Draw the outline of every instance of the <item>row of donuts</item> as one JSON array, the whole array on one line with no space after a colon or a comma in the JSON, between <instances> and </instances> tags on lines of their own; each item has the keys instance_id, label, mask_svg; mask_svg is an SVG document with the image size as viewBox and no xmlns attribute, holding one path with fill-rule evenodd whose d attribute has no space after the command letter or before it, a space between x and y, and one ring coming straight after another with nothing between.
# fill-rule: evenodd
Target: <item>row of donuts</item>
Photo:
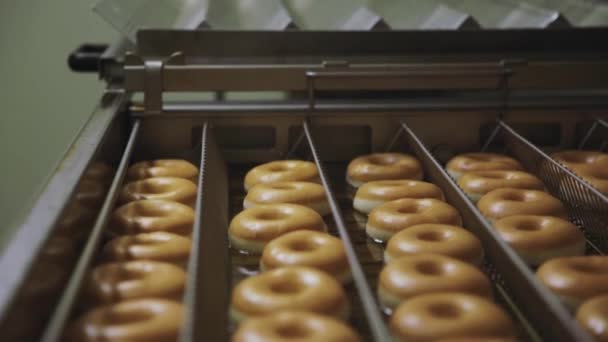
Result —
<instances>
[{"instance_id":1,"label":"row of donuts","mask_svg":"<svg viewBox=\"0 0 608 342\"><path fill-rule=\"evenodd\" d=\"M66 330L66 339L72 341L112 341L137 340L176 341L183 321L184 309L181 303L187 278L186 270L191 246L190 238L195 216L193 207L196 201L198 168L185 160L163 159L134 163L127 171L127 182L120 191L118 198L119 207L113 212L107 230L110 239L101 250L100 263L91 270L85 281L78 309L85 310Z\"/></svg>"},{"instance_id":2,"label":"row of donuts","mask_svg":"<svg viewBox=\"0 0 608 342\"><path fill-rule=\"evenodd\" d=\"M488 218L501 237L532 267L538 267L537 274L542 283L555 293L569 309L577 312L576 317L581 326L599 340L608 339L608 313L602 309L608 302L608 256L584 256L586 241L582 231L569 221L566 208L561 201L547 193L543 183L533 175L523 172L523 168L518 161L507 156L488 153L470 153L456 157L447 163L447 171L457 180L458 184L474 202L477 199L477 207L484 216ZM590 153L582 151L568 151L567 153L554 155L555 159L569 161L587 161ZM590 162L589 168L600 167Z\"/></svg>"},{"instance_id":3,"label":"row of donuts","mask_svg":"<svg viewBox=\"0 0 608 342\"><path fill-rule=\"evenodd\" d=\"M354 210L369 215L366 225L367 236L379 242L387 242L384 257L385 265L380 273L378 283L378 297L382 306L391 313L390 326L396 340L430 341L459 338L465 340L484 338L509 341L514 338L514 326L508 315L498 306L492 302L493 294L491 281L480 269L484 256L482 245L477 237L462 227L462 220L459 212L445 201L442 190L434 184L423 181L423 169L418 160L409 155L394 153L379 153L355 158L347 167L347 183L357 189L353 202Z\"/></svg>"},{"instance_id":4,"label":"row of donuts","mask_svg":"<svg viewBox=\"0 0 608 342\"><path fill-rule=\"evenodd\" d=\"M239 325L231 340L241 342L297 339L303 341L360 341L358 334L345 323L350 314L350 304L343 286L352 280L345 250L342 241L328 233L323 217L330 212L324 188L320 185L319 173L314 163L296 160L273 161L254 167L245 176L244 185L247 192L243 205L244 209L231 220L228 231L231 248L250 255L260 256L259 265L260 273L248 277L236 284L231 295L230 317Z\"/></svg>"}]
</instances>

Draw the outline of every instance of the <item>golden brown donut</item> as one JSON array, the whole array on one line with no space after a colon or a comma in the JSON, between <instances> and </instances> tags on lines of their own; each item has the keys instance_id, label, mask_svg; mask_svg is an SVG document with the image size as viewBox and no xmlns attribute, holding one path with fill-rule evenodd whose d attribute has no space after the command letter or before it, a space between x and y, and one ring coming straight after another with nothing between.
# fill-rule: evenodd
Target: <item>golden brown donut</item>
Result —
<instances>
[{"instance_id":1,"label":"golden brown donut","mask_svg":"<svg viewBox=\"0 0 608 342\"><path fill-rule=\"evenodd\" d=\"M80 342L115 341L153 342L166 342L177 341L184 318L184 309L182 305L173 301L162 299L136 299L98 307L84 314L71 325L66 335L68 341Z\"/></svg>"},{"instance_id":2,"label":"golden brown donut","mask_svg":"<svg viewBox=\"0 0 608 342\"><path fill-rule=\"evenodd\" d=\"M159 231L163 231L177 234L187 236L191 234L194 221L195 212L191 207L177 202L166 200L139 200L125 204L114 211L111 220L110 231L118 235L144 233Z\"/></svg>"},{"instance_id":3,"label":"golden brown donut","mask_svg":"<svg viewBox=\"0 0 608 342\"><path fill-rule=\"evenodd\" d=\"M251 317L255 317L281 310L300 310L318 313L342 319L346 319L349 315L349 304L345 293L340 284L335 279L324 272L309 267L299 266L291 266L272 270L244 279L233 289L231 305L231 316L234 320L239 322Z\"/></svg>"},{"instance_id":4,"label":"golden brown donut","mask_svg":"<svg viewBox=\"0 0 608 342\"><path fill-rule=\"evenodd\" d=\"M535 176L529 173L520 171L514 171L494 170L492 171L475 171L464 173L458 180L458 184L469 198L474 202L478 202L481 197L492 190L503 188L513 188L533 190L545 190L543 182Z\"/></svg>"},{"instance_id":5,"label":"golden brown donut","mask_svg":"<svg viewBox=\"0 0 608 342\"><path fill-rule=\"evenodd\" d=\"M514 215L538 215L553 216L567 219L567 213L566 209L560 200L543 191L508 188L504 188L491 191L483 196L476 205L482 214L491 220L495 220Z\"/></svg>"},{"instance_id":6,"label":"golden brown donut","mask_svg":"<svg viewBox=\"0 0 608 342\"><path fill-rule=\"evenodd\" d=\"M197 184L199 171L197 167L191 163L185 160L175 159L159 159L157 160L143 161L135 163L128 168L127 173L127 179L131 181L135 180L139 180L156 177L173 177L187 179Z\"/></svg>"},{"instance_id":7,"label":"golden brown donut","mask_svg":"<svg viewBox=\"0 0 608 342\"><path fill-rule=\"evenodd\" d=\"M88 234L92 227L97 216L97 211L84 206L74 199L72 199L62 213L56 228L56 235L64 237L78 241L84 238Z\"/></svg>"},{"instance_id":8,"label":"golden brown donut","mask_svg":"<svg viewBox=\"0 0 608 342\"><path fill-rule=\"evenodd\" d=\"M181 268L169 263L153 261L131 261L100 264L92 270L87 283L87 296L92 304L106 304L128 300L143 298L163 298L178 301L182 300L186 279L186 273Z\"/></svg>"},{"instance_id":9,"label":"golden brown donut","mask_svg":"<svg viewBox=\"0 0 608 342\"><path fill-rule=\"evenodd\" d=\"M83 174L82 179L102 181L100 182L104 183L110 183L114 174L114 170L107 164L103 162L92 162L87 168Z\"/></svg>"},{"instance_id":10,"label":"golden brown donut","mask_svg":"<svg viewBox=\"0 0 608 342\"><path fill-rule=\"evenodd\" d=\"M398 153L375 153L369 155L361 156L354 159L348 164L347 171L346 180L349 185L356 188L367 182L381 180L391 180L402 179L423 180L423 172L421 164L417 159L410 155Z\"/></svg>"},{"instance_id":11,"label":"golden brown donut","mask_svg":"<svg viewBox=\"0 0 608 342\"><path fill-rule=\"evenodd\" d=\"M103 248L103 256L105 260L114 261L147 260L171 263L186 269L189 258L192 242L189 238L174 234L165 232L154 232L152 233L144 233L133 235L128 235L115 238L109 241Z\"/></svg>"},{"instance_id":12,"label":"golden brown donut","mask_svg":"<svg viewBox=\"0 0 608 342\"><path fill-rule=\"evenodd\" d=\"M602 167L604 168L608 167L608 154L599 151L571 150L567 150L551 154L551 157L565 166L571 169L592 166Z\"/></svg>"},{"instance_id":13,"label":"golden brown donut","mask_svg":"<svg viewBox=\"0 0 608 342\"><path fill-rule=\"evenodd\" d=\"M481 243L477 237L465 229L453 225L435 224L421 224L412 226L397 233L388 241L384 255L385 262L389 262L394 259L403 256L427 253L435 253L458 259L464 262L470 263L478 266L482 264L484 256L484 252Z\"/></svg>"},{"instance_id":14,"label":"golden brown donut","mask_svg":"<svg viewBox=\"0 0 608 342\"><path fill-rule=\"evenodd\" d=\"M595 341L602 342L608 341L608 294L606 295L598 296L584 302L577 311L576 318L581 326L594 337Z\"/></svg>"},{"instance_id":15,"label":"golden brown donut","mask_svg":"<svg viewBox=\"0 0 608 342\"><path fill-rule=\"evenodd\" d=\"M588 167L574 168L573 169L574 172L603 194L608 194L608 166L597 166L594 164ZM608 158L605 159L608 161Z\"/></svg>"},{"instance_id":16,"label":"golden brown donut","mask_svg":"<svg viewBox=\"0 0 608 342\"><path fill-rule=\"evenodd\" d=\"M464 292L490 298L492 297L491 282L477 267L453 258L442 255L429 253L406 256L397 258L385 265L380 274L378 285L378 295L381 303L386 307L392 309L402 302L423 294L445 292Z\"/></svg>"},{"instance_id":17,"label":"golden brown donut","mask_svg":"<svg viewBox=\"0 0 608 342\"><path fill-rule=\"evenodd\" d=\"M368 182L359 187L354 198L353 207L360 212L368 214L376 207L386 202L404 198L434 198L440 200L445 200L442 190L434 184L426 182L413 180L383 180Z\"/></svg>"},{"instance_id":18,"label":"golden brown donut","mask_svg":"<svg viewBox=\"0 0 608 342\"><path fill-rule=\"evenodd\" d=\"M446 166L447 172L455 179L459 179L463 173L474 171L488 171L495 170L518 171L524 170L518 161L510 157L504 155L492 153L485 153L479 152L477 153L467 153L456 156L449 161Z\"/></svg>"},{"instance_id":19,"label":"golden brown donut","mask_svg":"<svg viewBox=\"0 0 608 342\"><path fill-rule=\"evenodd\" d=\"M92 179L87 179L85 178L80 181L75 190L74 199L84 206L93 210L99 210L105 198L108 189L107 185L101 181Z\"/></svg>"},{"instance_id":20,"label":"golden brown donut","mask_svg":"<svg viewBox=\"0 0 608 342\"><path fill-rule=\"evenodd\" d=\"M449 338L435 340L435 342L517 342L518 340L514 337L486 337L468 336L463 337Z\"/></svg>"},{"instance_id":21,"label":"golden brown donut","mask_svg":"<svg viewBox=\"0 0 608 342\"><path fill-rule=\"evenodd\" d=\"M339 282L344 283L350 282L352 278L344 247L342 240L326 233L307 230L299 230L284 234L270 241L264 248L260 262L260 267L261 271L265 271L281 267L290 266L306 266L315 268L326 272L336 278Z\"/></svg>"},{"instance_id":22,"label":"golden brown donut","mask_svg":"<svg viewBox=\"0 0 608 342\"><path fill-rule=\"evenodd\" d=\"M254 342L261 341L278 342L297 341L304 342L308 341L341 342L357 342L361 340L355 331L350 327L338 320L325 316L314 313L302 311L283 310L265 316L252 318L247 320L240 324L232 339L233 342Z\"/></svg>"},{"instance_id":23,"label":"golden brown donut","mask_svg":"<svg viewBox=\"0 0 608 342\"><path fill-rule=\"evenodd\" d=\"M445 293L428 294L422 295L402 303L393 314L390 321L390 327L397 341L434 341L446 338L460 338L472 336L479 338L507 338L514 335L514 326L508 315L499 307L487 299L474 295L455 292L443 292Z\"/></svg>"},{"instance_id":24,"label":"golden brown donut","mask_svg":"<svg viewBox=\"0 0 608 342\"><path fill-rule=\"evenodd\" d=\"M548 287L571 309L575 309L585 300L601 295L608 294L608 256L577 256L575 257L569 257L555 258L544 263L540 267L537 271L537 275L544 284Z\"/></svg>"},{"instance_id":25,"label":"golden brown donut","mask_svg":"<svg viewBox=\"0 0 608 342\"><path fill-rule=\"evenodd\" d=\"M502 238L530 265L537 266L550 259L560 257L583 255L585 251L585 246L586 242L583 233L574 225L568 221L558 218L549 216L519 215L515 215L500 219L494 222L494 227Z\"/></svg>"},{"instance_id":26,"label":"golden brown donut","mask_svg":"<svg viewBox=\"0 0 608 342\"><path fill-rule=\"evenodd\" d=\"M370 214L366 226L366 234L375 240L384 242L390 239L393 235L402 230L411 226L424 223L430 223L449 224L461 226L462 222L460 215L456 209L450 205L442 201L434 199L401 199L385 203L375 208Z\"/></svg>"},{"instance_id":27,"label":"golden brown donut","mask_svg":"<svg viewBox=\"0 0 608 342\"><path fill-rule=\"evenodd\" d=\"M138 200L154 199L159 200L166 200L173 201L185 204L191 207L195 206L197 194L197 185L191 181L185 179L173 177L155 177L131 182L125 185L119 195L119 203L126 203Z\"/></svg>"},{"instance_id":28,"label":"golden brown donut","mask_svg":"<svg viewBox=\"0 0 608 342\"><path fill-rule=\"evenodd\" d=\"M294 181L320 183L320 178L319 173L315 164L309 161L293 160L283 160L279 161L274 161L257 166L252 169L246 174L244 184L245 190L248 191L254 186L261 183L266 184L278 182L290 182Z\"/></svg>"},{"instance_id":29,"label":"golden brown donut","mask_svg":"<svg viewBox=\"0 0 608 342\"><path fill-rule=\"evenodd\" d=\"M229 226L229 236L232 247L242 251L257 254L261 253L268 242L286 233L298 230L311 230L322 231L326 230L326 226L321 216L313 210L304 206L293 204L271 204L267 205L259 205L245 210L236 215L232 220Z\"/></svg>"},{"instance_id":30,"label":"golden brown donut","mask_svg":"<svg viewBox=\"0 0 608 342\"><path fill-rule=\"evenodd\" d=\"M316 183L304 182L277 182L266 184L259 184L250 189L245 198L243 205L245 209L251 208L257 205L264 204L271 204L288 203L306 206L316 211L322 216L328 215L331 212L325 191L322 185Z\"/></svg>"}]
</instances>

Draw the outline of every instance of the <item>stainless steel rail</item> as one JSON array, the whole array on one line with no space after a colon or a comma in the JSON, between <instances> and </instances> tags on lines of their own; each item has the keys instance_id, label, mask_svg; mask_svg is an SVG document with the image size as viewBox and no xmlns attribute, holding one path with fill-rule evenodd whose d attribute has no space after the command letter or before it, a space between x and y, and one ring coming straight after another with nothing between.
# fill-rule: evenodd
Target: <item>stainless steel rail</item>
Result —
<instances>
[{"instance_id":1,"label":"stainless steel rail","mask_svg":"<svg viewBox=\"0 0 608 342\"><path fill-rule=\"evenodd\" d=\"M571 219L583 229L590 245L598 254L606 254L608 250L608 210L608 197L600 192L580 177L553 159L540 149L519 134L505 122L498 121L496 138L502 139L507 151L522 163L526 169L539 177L552 195L560 199L568 208Z\"/></svg>"},{"instance_id":2,"label":"stainless steel rail","mask_svg":"<svg viewBox=\"0 0 608 342\"><path fill-rule=\"evenodd\" d=\"M309 122L306 119L303 123L303 129L311 152L315 163L319 171L321 181L325 190L331 210L339 235L343 242L354 283L359 295L372 334L375 341L390 341L390 334L380 311L374 295L366 279L366 277L357 256L345 225L343 217L330 184L329 179L324 170L322 158L314 141Z\"/></svg>"},{"instance_id":3,"label":"stainless steel rail","mask_svg":"<svg viewBox=\"0 0 608 342\"><path fill-rule=\"evenodd\" d=\"M464 226L470 230L482 241L486 258L497 273L493 280L503 288L508 296L516 305L517 310L521 311L526 320L530 321L538 334L546 341L593 341L574 321L563 305L540 283L532 272L509 246L502 240L454 181L432 155L424 144L406 124L402 122L402 127L408 144L423 165L424 169L428 174L429 180L440 187L444 192L447 201L458 209L463 218ZM526 327L530 330L530 324Z\"/></svg>"},{"instance_id":4,"label":"stainless steel rail","mask_svg":"<svg viewBox=\"0 0 608 342\"><path fill-rule=\"evenodd\" d=\"M593 137L594 133L598 131L598 130L604 134L603 137L604 139L608 139L608 122L599 118L597 118L594 122L581 141L578 146L579 149L584 149L588 141ZM604 141L599 149L604 150L608 141Z\"/></svg>"},{"instance_id":5,"label":"stainless steel rail","mask_svg":"<svg viewBox=\"0 0 608 342\"><path fill-rule=\"evenodd\" d=\"M45 342L54 342L60 340L64 331L66 324L69 319L83 283L96 254L103 235L103 231L109 219L119 194L120 188L124 180L139 133L141 123L138 118L134 123L118 167L98 216L85 246L67 285L55 310L43 334L41 340Z\"/></svg>"},{"instance_id":6,"label":"stainless steel rail","mask_svg":"<svg viewBox=\"0 0 608 342\"><path fill-rule=\"evenodd\" d=\"M228 179L226 166L213 136L213 131L207 122L202 127L200 170L196 208L196 214L192 237L193 246L188 265L188 280L184 300L186 308L186 320L179 340L185 342L198 341L224 341L228 339L228 325L229 289L229 285L228 244L226 230L228 226Z\"/></svg>"}]
</instances>

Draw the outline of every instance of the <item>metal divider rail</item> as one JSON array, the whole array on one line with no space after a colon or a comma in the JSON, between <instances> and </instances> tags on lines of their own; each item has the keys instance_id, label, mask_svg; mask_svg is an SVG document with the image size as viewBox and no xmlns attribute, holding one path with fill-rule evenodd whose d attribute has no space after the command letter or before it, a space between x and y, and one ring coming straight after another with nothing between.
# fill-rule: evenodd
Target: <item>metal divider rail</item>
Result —
<instances>
[{"instance_id":1,"label":"metal divider rail","mask_svg":"<svg viewBox=\"0 0 608 342\"><path fill-rule=\"evenodd\" d=\"M508 245L502 240L476 208L433 156L424 144L406 124L402 122L401 127L405 133L406 140L416 156L421 162L431 181L443 190L447 201L458 209L463 219L464 225L480 239L484 248L486 259L494 265L511 298L522 312L526 319L530 321L538 334L546 341L592 341L591 337L579 327L566 310L558 301L537 279L531 271Z\"/></svg>"},{"instance_id":2,"label":"metal divider rail","mask_svg":"<svg viewBox=\"0 0 608 342\"><path fill-rule=\"evenodd\" d=\"M507 152L511 154L523 164L526 169L539 177L545 184L550 193L562 201L568 208L572 221L582 228L588 240L588 244L594 249L596 254L605 254L608 250L608 231L604 228L608 227L608 197L600 192L580 177L553 159L533 144L519 134L505 122L499 121L497 128L499 131L498 135L503 139Z\"/></svg>"},{"instance_id":3,"label":"metal divider rail","mask_svg":"<svg viewBox=\"0 0 608 342\"><path fill-rule=\"evenodd\" d=\"M126 145L115 175L89 237L64 291L42 336L40 341L47 342L53 342L61 340L64 330L80 291L83 282L97 252L106 225L114 208L119 192L120 188L123 183L139 133L141 124L140 119L136 119L133 125Z\"/></svg>"},{"instance_id":4,"label":"metal divider rail","mask_svg":"<svg viewBox=\"0 0 608 342\"><path fill-rule=\"evenodd\" d=\"M315 163L318 169L322 184L325 190L331 210L339 235L343 242L354 283L359 295L372 334L375 341L390 341L391 337L378 305L366 279L366 277L357 256L345 225L340 209L330 185L329 179L324 170L322 159L313 138L308 120L303 121L303 129L311 152Z\"/></svg>"}]
</instances>

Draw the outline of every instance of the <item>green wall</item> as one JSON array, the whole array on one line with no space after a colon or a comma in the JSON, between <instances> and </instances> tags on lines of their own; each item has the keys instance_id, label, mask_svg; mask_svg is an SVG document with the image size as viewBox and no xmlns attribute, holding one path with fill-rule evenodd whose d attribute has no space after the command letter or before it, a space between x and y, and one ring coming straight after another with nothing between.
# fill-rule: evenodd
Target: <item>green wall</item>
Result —
<instances>
[{"instance_id":1,"label":"green wall","mask_svg":"<svg viewBox=\"0 0 608 342\"><path fill-rule=\"evenodd\" d=\"M1 155L0 170L0 239L6 238L27 213L58 162L91 112L103 88L95 74L74 74L67 68L66 58L70 51L82 42L109 42L117 38L112 29L91 11L92 2L84 0L22 0L18 1L0 1L0 151Z\"/></svg>"}]
</instances>

